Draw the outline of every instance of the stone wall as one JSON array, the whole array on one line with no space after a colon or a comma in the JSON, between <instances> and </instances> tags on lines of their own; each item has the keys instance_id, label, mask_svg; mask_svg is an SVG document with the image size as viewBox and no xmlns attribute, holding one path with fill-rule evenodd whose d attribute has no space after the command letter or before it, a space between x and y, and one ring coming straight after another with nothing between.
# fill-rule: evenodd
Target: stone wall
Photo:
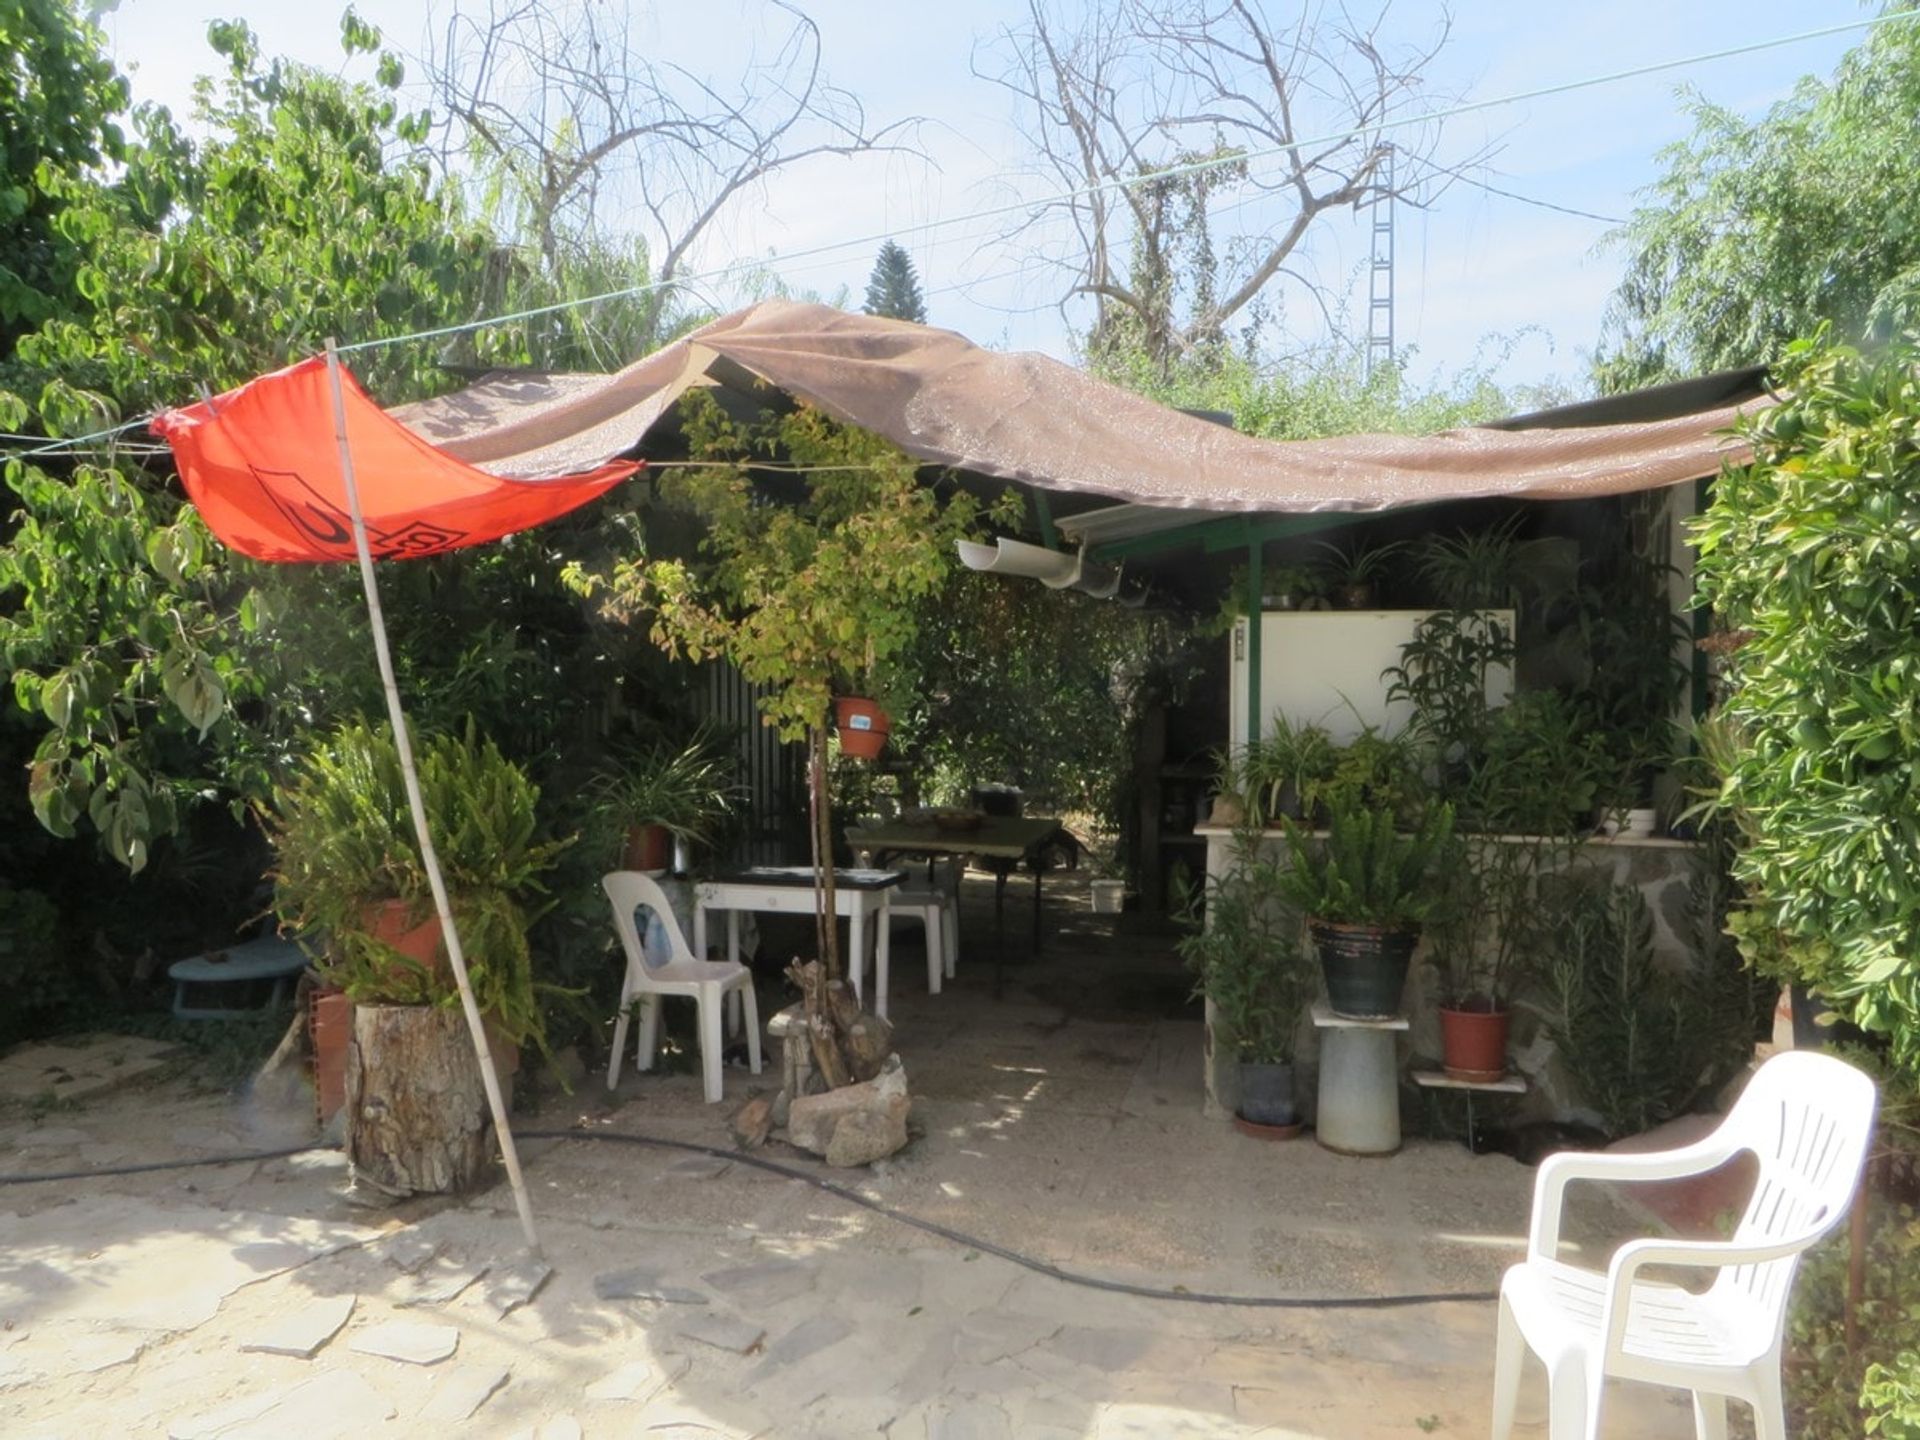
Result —
<instances>
[{"instance_id":1,"label":"stone wall","mask_svg":"<svg viewBox=\"0 0 1920 1440\"><path fill-rule=\"evenodd\" d=\"M1616 883L1632 883L1642 891L1654 920L1656 955L1676 968L1693 963L1694 950L1685 939L1688 893L1698 847L1689 842L1666 839L1596 836L1580 844L1569 863L1577 869L1607 869ZM1529 1094L1516 1110L1516 1119L1581 1119L1557 1073L1552 1045L1532 1011L1516 1009L1509 1045L1516 1069L1529 1081ZM1400 1042L1401 1065L1437 1068L1441 1045L1436 997L1437 977L1424 942L1416 953L1404 1002L1413 1026ZM1238 1102L1237 1062L1227 1035L1216 1031L1216 1018L1210 1002L1206 1014L1206 1115L1229 1118ZM1297 1087L1311 1116L1317 1069L1317 1032L1304 1016L1297 1054ZM1220 874L1233 862L1232 830L1204 825L1195 832L1208 839L1207 866L1209 876ZM1273 829L1263 839L1265 847L1285 846L1285 833ZM1480 843L1514 843L1502 837L1489 837Z\"/></svg>"}]
</instances>

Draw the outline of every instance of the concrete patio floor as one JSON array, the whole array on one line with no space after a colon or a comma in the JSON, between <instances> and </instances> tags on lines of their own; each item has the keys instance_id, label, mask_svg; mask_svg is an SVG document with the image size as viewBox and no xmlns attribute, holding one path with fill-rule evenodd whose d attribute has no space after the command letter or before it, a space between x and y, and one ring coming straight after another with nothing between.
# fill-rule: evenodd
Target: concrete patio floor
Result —
<instances>
[{"instance_id":1,"label":"concrete patio floor","mask_svg":"<svg viewBox=\"0 0 1920 1440\"><path fill-rule=\"evenodd\" d=\"M534 1291L504 1186L458 1202L366 1212L341 1201L342 1162L334 1155L0 1189L0 1432L10 1436L322 1436L372 1434L703 1437L887 1435L893 1439L1474 1436L1486 1433L1494 1307L1481 1301L1382 1310L1213 1306L1104 1293L1037 1274L730 1160L615 1143L527 1140L523 1147L551 1275ZM762 1153L853 1185L870 1199L1076 1271L1150 1286L1312 1299L1489 1290L1522 1246L1533 1173L1510 1159L1417 1140L1388 1160L1344 1159L1306 1141L1262 1143L1200 1116L1199 1024L1176 1017L1185 984L1159 930L1088 913L1084 883L1067 879L1047 905L1048 955L1009 969L1005 995L992 998L982 886L971 886L961 981L932 998L908 928L895 948L893 1013L915 1103L916 1142L874 1172L827 1172L776 1143ZM113 1091L50 1114L0 1113L0 1171L71 1170L298 1141L299 1120L172 1081ZM774 1078L727 1070L727 1105L704 1106L694 1074L632 1076L610 1097L597 1079L517 1120L521 1128L640 1134L723 1147L733 1104ZM1606 1434L1660 1440L1692 1434L1688 1408L1665 1393L1625 1388L1612 1399ZM1595 1253L1645 1224L1601 1195L1585 1196L1576 1225ZM1536 1369L1523 1392L1521 1435L1543 1436L1544 1386ZM321 1336L311 1357L246 1350L266 1341L299 1348ZM1012 924L1011 959L1025 959L1025 924Z\"/></svg>"}]
</instances>

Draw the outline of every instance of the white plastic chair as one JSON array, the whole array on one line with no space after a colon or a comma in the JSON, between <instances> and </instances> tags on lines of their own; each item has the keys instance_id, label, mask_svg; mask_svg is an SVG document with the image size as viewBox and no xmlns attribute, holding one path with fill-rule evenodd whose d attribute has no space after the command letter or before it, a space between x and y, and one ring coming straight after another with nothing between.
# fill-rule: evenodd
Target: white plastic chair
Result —
<instances>
[{"instance_id":1,"label":"white plastic chair","mask_svg":"<svg viewBox=\"0 0 1920 1440\"><path fill-rule=\"evenodd\" d=\"M1752 1406L1757 1440L1786 1440L1779 1364L1786 1306L1799 1255L1847 1216L1872 1133L1877 1094L1871 1079L1835 1058L1810 1052L1788 1052L1768 1060L1754 1075L1732 1110L1713 1134L1680 1149L1650 1154L1559 1154L1546 1159L1537 1172L1527 1259L1507 1270L1501 1289L1494 1385L1493 1440L1509 1440L1525 1349L1540 1355L1549 1372L1549 1440L1598 1440L1604 1377L1613 1376L1690 1390L1699 1440L1726 1440L1728 1397ZM1571 1180L1666 1181L1711 1171L1745 1151L1759 1159L1759 1179L1730 1241L1633 1240L1615 1252L1604 1275L1571 1265L1557 1258L1564 1189ZM1716 1273L1701 1293L1639 1276L1648 1265Z\"/></svg>"},{"instance_id":2,"label":"white plastic chair","mask_svg":"<svg viewBox=\"0 0 1920 1440\"><path fill-rule=\"evenodd\" d=\"M615 926L627 958L606 1083L611 1090L617 1085L632 1004L639 999L640 1019L636 1065L642 1072L652 1068L657 1044L660 1003L666 997L683 996L696 1000L705 1100L715 1104L723 1098L722 1061L722 1027L726 996L736 993L742 1007L752 1073L759 1074L762 1066L757 1002L750 969L735 962L708 962L694 956L657 880L641 872L618 871L603 875L602 885L613 907ZM642 904L653 910L670 942L671 957L665 964L649 965L634 915Z\"/></svg>"},{"instance_id":3,"label":"white plastic chair","mask_svg":"<svg viewBox=\"0 0 1920 1440\"><path fill-rule=\"evenodd\" d=\"M956 972L958 952L958 870L948 862L937 862L931 876L917 881L910 879L894 889L889 899L890 913L893 919L905 918L919 922L925 930L929 994L941 993L943 978L953 978Z\"/></svg>"}]
</instances>

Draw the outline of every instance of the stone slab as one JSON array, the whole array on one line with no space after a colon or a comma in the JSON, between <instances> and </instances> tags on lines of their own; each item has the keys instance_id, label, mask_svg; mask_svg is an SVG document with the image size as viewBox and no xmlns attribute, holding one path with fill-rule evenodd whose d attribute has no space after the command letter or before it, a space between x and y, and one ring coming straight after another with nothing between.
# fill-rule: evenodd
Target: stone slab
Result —
<instances>
[{"instance_id":1,"label":"stone slab","mask_svg":"<svg viewBox=\"0 0 1920 1440\"><path fill-rule=\"evenodd\" d=\"M439 1254L445 1242L428 1236L417 1229L407 1228L384 1237L370 1248L370 1253L405 1273L414 1275Z\"/></svg>"},{"instance_id":2,"label":"stone slab","mask_svg":"<svg viewBox=\"0 0 1920 1440\"><path fill-rule=\"evenodd\" d=\"M675 1333L681 1337L698 1343L744 1356L753 1354L760 1350L767 1334L764 1326L748 1321L710 1312L695 1312L676 1324Z\"/></svg>"},{"instance_id":3,"label":"stone slab","mask_svg":"<svg viewBox=\"0 0 1920 1440\"><path fill-rule=\"evenodd\" d=\"M586 1400L597 1402L624 1401L644 1401L674 1382L686 1373L692 1363L684 1357L667 1357L658 1361L636 1360L622 1366L587 1386L584 1392Z\"/></svg>"},{"instance_id":4,"label":"stone slab","mask_svg":"<svg viewBox=\"0 0 1920 1440\"><path fill-rule=\"evenodd\" d=\"M0 1061L0 1099L29 1103L49 1095L61 1100L80 1099L102 1094L164 1068L175 1047L166 1043L138 1037L91 1034L57 1042L43 1042L20 1047Z\"/></svg>"},{"instance_id":5,"label":"stone slab","mask_svg":"<svg viewBox=\"0 0 1920 1440\"><path fill-rule=\"evenodd\" d=\"M515 1265L489 1272L483 1287L484 1298L500 1317L529 1302L541 1289L553 1273L552 1267L538 1261L528 1260Z\"/></svg>"},{"instance_id":6,"label":"stone slab","mask_svg":"<svg viewBox=\"0 0 1920 1440\"><path fill-rule=\"evenodd\" d=\"M853 1332L852 1323L836 1313L819 1313L804 1319L768 1346L760 1363L746 1378L745 1385L750 1388L778 1370L810 1358L838 1343Z\"/></svg>"},{"instance_id":7,"label":"stone slab","mask_svg":"<svg viewBox=\"0 0 1920 1440\"><path fill-rule=\"evenodd\" d=\"M241 1344L241 1351L284 1355L302 1359L312 1358L346 1324L356 1304L356 1296L344 1295L315 1301L281 1317L268 1327Z\"/></svg>"},{"instance_id":8,"label":"stone slab","mask_svg":"<svg viewBox=\"0 0 1920 1440\"><path fill-rule=\"evenodd\" d=\"M460 1332L456 1327L394 1321L372 1327L353 1336L349 1343L351 1349L356 1352L423 1366L436 1364L452 1356L458 1347Z\"/></svg>"},{"instance_id":9,"label":"stone slab","mask_svg":"<svg viewBox=\"0 0 1920 1440\"><path fill-rule=\"evenodd\" d=\"M439 1254L419 1268L412 1276L410 1283L399 1287L395 1302L400 1307L408 1307L442 1305L454 1299L487 1273L489 1266L486 1262L461 1261Z\"/></svg>"},{"instance_id":10,"label":"stone slab","mask_svg":"<svg viewBox=\"0 0 1920 1440\"><path fill-rule=\"evenodd\" d=\"M602 1300L644 1300L675 1304L704 1305L709 1303L708 1297L699 1291L665 1282L657 1271L646 1267L634 1267L595 1275L593 1286L596 1297Z\"/></svg>"},{"instance_id":11,"label":"stone slab","mask_svg":"<svg viewBox=\"0 0 1920 1440\"><path fill-rule=\"evenodd\" d=\"M462 1425L507 1383L510 1373L507 1368L482 1365L464 1365L455 1368L439 1381L420 1416L421 1420Z\"/></svg>"},{"instance_id":12,"label":"stone slab","mask_svg":"<svg viewBox=\"0 0 1920 1440\"><path fill-rule=\"evenodd\" d=\"M296 1384L247 1396L211 1411L170 1421L166 1432L170 1440L283 1440L296 1434L303 1440L351 1440L395 1417L395 1408L368 1381L352 1370L325 1370Z\"/></svg>"},{"instance_id":13,"label":"stone slab","mask_svg":"<svg viewBox=\"0 0 1920 1440\"><path fill-rule=\"evenodd\" d=\"M709 1272L699 1277L703 1283L734 1298L747 1308L757 1310L793 1299L812 1290L816 1281L812 1268L799 1261L781 1257L773 1258Z\"/></svg>"}]
</instances>

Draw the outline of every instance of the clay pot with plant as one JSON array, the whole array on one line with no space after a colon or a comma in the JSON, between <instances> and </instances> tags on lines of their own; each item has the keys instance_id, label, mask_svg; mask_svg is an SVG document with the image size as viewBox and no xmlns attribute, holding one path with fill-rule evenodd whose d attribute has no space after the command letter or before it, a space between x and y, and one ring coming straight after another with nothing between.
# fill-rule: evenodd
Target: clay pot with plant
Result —
<instances>
[{"instance_id":1,"label":"clay pot with plant","mask_svg":"<svg viewBox=\"0 0 1920 1440\"><path fill-rule=\"evenodd\" d=\"M1300 915L1285 903L1283 868L1262 845L1259 830L1243 826L1236 831L1227 866L1198 886L1184 883L1175 896L1185 932L1176 947L1196 978L1196 994L1210 1003L1210 1019L1239 1059L1239 1102L1237 1114L1243 1128L1272 1139L1299 1133L1299 1120L1294 1071L1295 1047L1303 1015L1314 995L1313 975L1302 945Z\"/></svg>"},{"instance_id":2,"label":"clay pot with plant","mask_svg":"<svg viewBox=\"0 0 1920 1440\"><path fill-rule=\"evenodd\" d=\"M1325 556L1318 566L1326 586L1339 608L1350 610L1372 609L1377 602L1379 584L1391 570L1406 548L1399 542L1374 545L1354 541L1344 546L1320 541L1317 547Z\"/></svg>"},{"instance_id":3,"label":"clay pot with plant","mask_svg":"<svg viewBox=\"0 0 1920 1440\"><path fill-rule=\"evenodd\" d=\"M617 868L647 872L666 871L672 864L675 841L691 847L710 844L736 809L740 794L730 757L713 729L701 727L684 744L660 743L617 751L608 768L591 784L591 804L599 832L617 836Z\"/></svg>"},{"instance_id":4,"label":"clay pot with plant","mask_svg":"<svg viewBox=\"0 0 1920 1440\"><path fill-rule=\"evenodd\" d=\"M1286 822L1289 857L1278 878L1284 900L1304 915L1320 958L1330 1006L1347 1018L1382 1019L1398 1015L1411 959L1424 923L1438 914L1445 898L1438 868L1454 828L1451 806L1432 806L1406 833L1399 830L1393 809L1364 809L1350 802L1333 806L1326 836L1314 838L1292 822Z\"/></svg>"},{"instance_id":5,"label":"clay pot with plant","mask_svg":"<svg viewBox=\"0 0 1920 1440\"><path fill-rule=\"evenodd\" d=\"M324 937L317 959L321 980L353 1007L351 1027L341 1026L336 1003L314 1031L348 1039L344 1078L347 1151L355 1183L389 1196L463 1191L478 1181L491 1163L495 1143L478 1062L460 1011L457 986L444 960L439 923L414 835L399 758L389 731L354 721L313 747L263 818L275 853L275 908L284 928L304 937ZM526 934L545 874L568 841L540 837L537 787L469 724L464 734L430 736L420 751L419 780L476 1000L485 1019L503 1090L523 1044L542 1045L542 1015ZM316 1062L323 1079L338 1062L322 1053Z\"/></svg>"}]
</instances>

